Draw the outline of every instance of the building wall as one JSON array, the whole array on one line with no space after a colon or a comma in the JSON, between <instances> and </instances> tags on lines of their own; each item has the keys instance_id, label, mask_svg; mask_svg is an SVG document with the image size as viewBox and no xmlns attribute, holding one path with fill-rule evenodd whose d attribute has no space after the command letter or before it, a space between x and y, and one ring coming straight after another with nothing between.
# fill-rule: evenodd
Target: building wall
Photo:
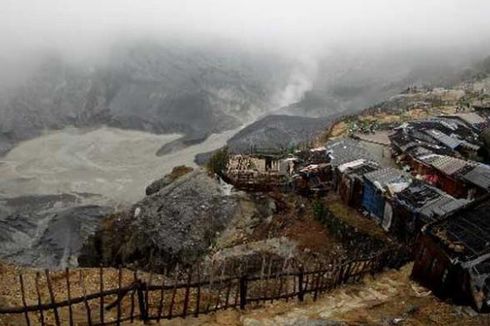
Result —
<instances>
[{"instance_id":1,"label":"building wall","mask_svg":"<svg viewBox=\"0 0 490 326\"><path fill-rule=\"evenodd\" d=\"M438 296L445 297L453 296L460 290L460 285L455 282L458 277L457 269L450 261L442 248L435 242L433 238L425 234L421 233L418 238L415 250L416 255L412 272L412 278L431 290Z\"/></svg>"},{"instance_id":2,"label":"building wall","mask_svg":"<svg viewBox=\"0 0 490 326\"><path fill-rule=\"evenodd\" d=\"M383 195L379 191L371 182L365 181L363 189L363 196L362 205L370 214L375 216L379 220L383 219L384 209L384 204L385 204Z\"/></svg>"}]
</instances>

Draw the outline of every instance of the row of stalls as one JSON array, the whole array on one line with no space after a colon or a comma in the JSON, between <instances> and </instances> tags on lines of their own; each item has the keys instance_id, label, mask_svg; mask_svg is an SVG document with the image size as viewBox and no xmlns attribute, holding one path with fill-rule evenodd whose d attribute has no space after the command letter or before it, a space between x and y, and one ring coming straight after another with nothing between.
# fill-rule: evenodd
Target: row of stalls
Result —
<instances>
[{"instance_id":1,"label":"row of stalls","mask_svg":"<svg viewBox=\"0 0 490 326\"><path fill-rule=\"evenodd\" d=\"M394 133L389 136L393 153L399 163L403 165L415 175L436 187L455 197L472 199L480 197L490 191L490 169L487 165L479 163L473 159L479 159L479 152L482 145L479 139L479 135L486 126L488 120L473 112L448 116L438 117L406 123L395 129Z\"/></svg>"},{"instance_id":2,"label":"row of stalls","mask_svg":"<svg viewBox=\"0 0 490 326\"><path fill-rule=\"evenodd\" d=\"M328 142L326 148L332 171L332 179L333 187L338 193L343 202L347 205L364 211L387 231L395 235L404 242L412 242L422 226L438 219L466 204L468 201L464 199L458 199L420 180L413 178L407 173L395 168L381 166L357 141L347 138Z\"/></svg>"},{"instance_id":3,"label":"row of stalls","mask_svg":"<svg viewBox=\"0 0 490 326\"><path fill-rule=\"evenodd\" d=\"M248 154L238 154L230 156L227 168L226 174L227 180L237 188L252 191L277 191L296 192L302 194L309 195L317 193L325 193L328 189L329 180L331 179L330 172L330 166L327 162L325 154L325 147L320 147L302 151L298 151L293 154L287 153L267 153L260 152Z\"/></svg>"},{"instance_id":4,"label":"row of stalls","mask_svg":"<svg viewBox=\"0 0 490 326\"><path fill-rule=\"evenodd\" d=\"M429 288L437 295L444 298L450 298L455 302L461 304L471 304L478 312L490 312L490 197L487 195L448 215L443 219L429 224L423 228L418 239L415 252L417 253L412 272L412 278Z\"/></svg>"}]
</instances>

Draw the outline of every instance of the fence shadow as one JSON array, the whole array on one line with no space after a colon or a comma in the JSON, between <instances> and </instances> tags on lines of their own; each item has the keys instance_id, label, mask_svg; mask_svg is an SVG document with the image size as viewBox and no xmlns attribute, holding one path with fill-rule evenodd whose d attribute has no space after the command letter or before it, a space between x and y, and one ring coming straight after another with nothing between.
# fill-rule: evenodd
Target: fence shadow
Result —
<instances>
[{"instance_id":1,"label":"fence shadow","mask_svg":"<svg viewBox=\"0 0 490 326\"><path fill-rule=\"evenodd\" d=\"M13 314L22 315L28 326L36 324L46 325L48 313L56 325L75 325L74 316L77 310L77 320L81 319L88 325L102 325L119 324L124 321L142 320L142 321L170 319L179 317L184 318L231 308L245 309L276 300L291 300L304 301L307 296L315 301L321 295L346 283L359 281L367 274L373 275L387 268L398 268L411 258L407 248L400 248L381 252L369 258L355 259L347 261L314 262L305 267L292 259L281 259L265 256L253 266L226 261L197 265L183 270L178 267L170 272L164 270L161 274L151 273L142 278L136 270L129 276L120 268L115 275L107 275L104 268L99 269L96 277L87 275L83 270L52 272L37 273L34 281L27 285L23 274L19 275L19 288L22 306L5 308L0 308L0 315ZM27 304L27 291L35 294L36 300L35 304ZM47 295L41 295L41 282L47 287ZM92 289L98 289L88 294L87 281ZM66 300L55 300L63 294ZM58 286L53 286L53 279ZM80 318L80 310L84 314Z\"/></svg>"}]
</instances>

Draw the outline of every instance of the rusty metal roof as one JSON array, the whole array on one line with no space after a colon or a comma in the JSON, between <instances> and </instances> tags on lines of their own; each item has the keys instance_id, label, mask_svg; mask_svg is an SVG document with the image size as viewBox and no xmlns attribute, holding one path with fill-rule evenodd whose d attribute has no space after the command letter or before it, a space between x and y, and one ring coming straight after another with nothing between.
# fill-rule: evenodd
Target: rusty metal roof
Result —
<instances>
[{"instance_id":1,"label":"rusty metal roof","mask_svg":"<svg viewBox=\"0 0 490 326\"><path fill-rule=\"evenodd\" d=\"M472 184L477 186L487 191L490 191L490 167L481 165L479 165L462 176L462 178Z\"/></svg>"}]
</instances>

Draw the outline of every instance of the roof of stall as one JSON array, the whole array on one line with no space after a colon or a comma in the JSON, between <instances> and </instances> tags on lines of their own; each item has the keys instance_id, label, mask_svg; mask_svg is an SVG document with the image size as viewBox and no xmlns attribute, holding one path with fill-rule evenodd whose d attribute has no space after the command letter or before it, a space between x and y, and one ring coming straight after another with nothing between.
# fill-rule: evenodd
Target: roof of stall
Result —
<instances>
[{"instance_id":1,"label":"roof of stall","mask_svg":"<svg viewBox=\"0 0 490 326\"><path fill-rule=\"evenodd\" d=\"M338 140L330 141L325 145L326 149L327 157L331 158L330 164L335 167L347 163L361 159L372 161L376 161L373 155L368 151L364 148L359 145L359 142L349 138L345 138Z\"/></svg>"}]
</instances>

